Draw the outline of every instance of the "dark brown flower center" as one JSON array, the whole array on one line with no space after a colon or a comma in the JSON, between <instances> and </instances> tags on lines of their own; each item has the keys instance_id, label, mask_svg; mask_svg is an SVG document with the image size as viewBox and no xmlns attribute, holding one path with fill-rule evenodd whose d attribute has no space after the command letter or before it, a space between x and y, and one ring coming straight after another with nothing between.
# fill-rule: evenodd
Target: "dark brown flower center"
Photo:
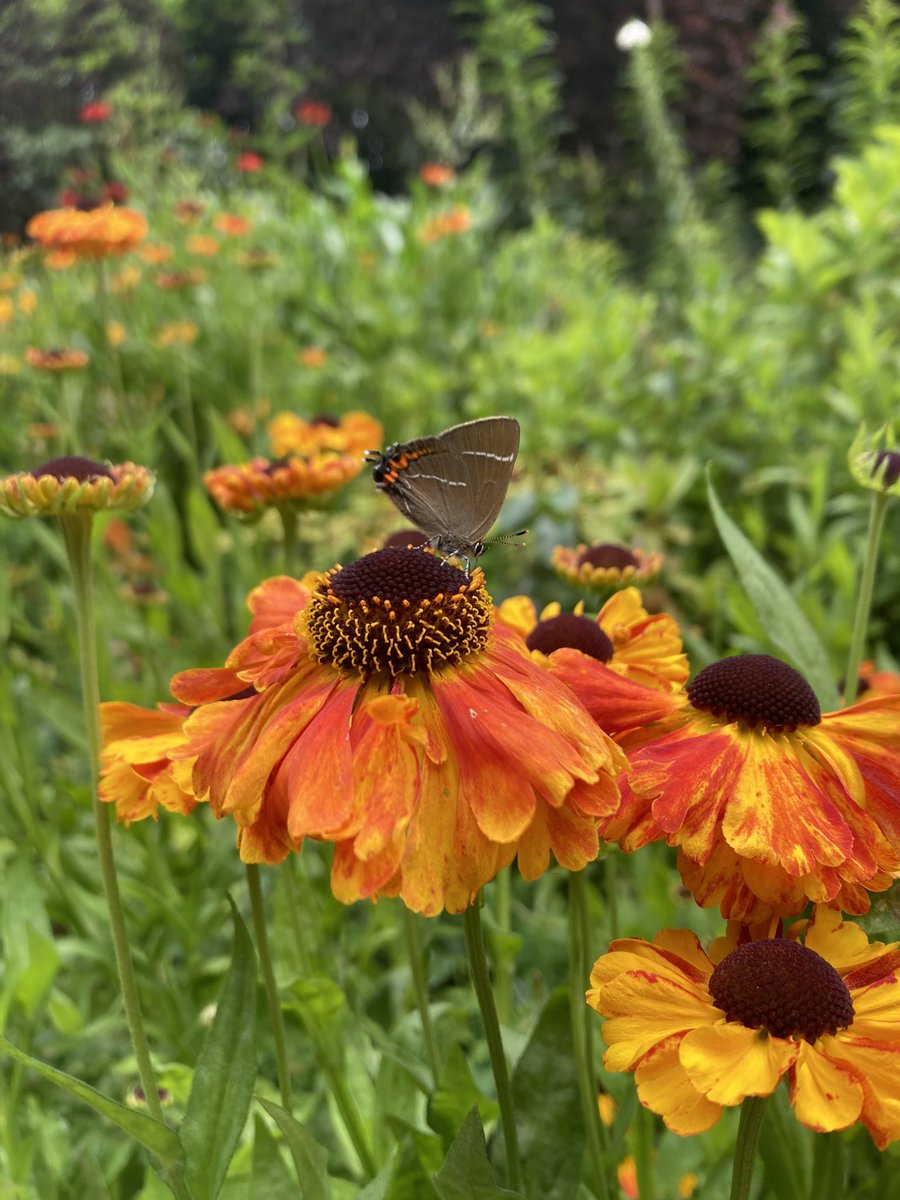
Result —
<instances>
[{"instance_id":1,"label":"dark brown flower center","mask_svg":"<svg viewBox=\"0 0 900 1200\"><path fill-rule=\"evenodd\" d=\"M360 674L387 673L394 675L436 670L445 665L456 665L485 648L491 630L493 606L485 587L483 574L478 568L469 576L439 558L419 550L390 548L369 553L346 568L337 567L323 576L313 592L303 617L313 656L320 662Z\"/></svg>"},{"instance_id":2,"label":"dark brown flower center","mask_svg":"<svg viewBox=\"0 0 900 1200\"><path fill-rule=\"evenodd\" d=\"M686 688L691 705L728 722L742 722L752 729L762 726L773 732L791 732L802 726L817 725L821 719L821 709L812 688L798 672L786 663L765 654L743 654L718 661L704 668Z\"/></svg>"},{"instance_id":3,"label":"dark brown flower center","mask_svg":"<svg viewBox=\"0 0 900 1200\"><path fill-rule=\"evenodd\" d=\"M334 428L340 427L340 419L331 414L325 413L321 413L311 417L310 424L314 426L318 425L322 425Z\"/></svg>"},{"instance_id":4,"label":"dark brown flower center","mask_svg":"<svg viewBox=\"0 0 900 1200\"><path fill-rule=\"evenodd\" d=\"M417 529L412 528L405 530L398 531L387 536L383 543L383 549L396 548L419 548L425 545L429 540L428 535Z\"/></svg>"},{"instance_id":5,"label":"dark brown flower center","mask_svg":"<svg viewBox=\"0 0 900 1200\"><path fill-rule=\"evenodd\" d=\"M882 483L886 488L894 485L900 478L900 452L887 450L881 450L875 456L873 464L872 475L876 474L883 469Z\"/></svg>"},{"instance_id":6,"label":"dark brown flower center","mask_svg":"<svg viewBox=\"0 0 900 1200\"><path fill-rule=\"evenodd\" d=\"M776 938L747 943L730 953L713 971L708 985L715 1005L725 1013L729 1021L736 1021L751 1029L763 1028L776 1038L798 1037L812 1043L825 1034L833 1034L853 1023L854 1008L847 986L833 966L814 951L796 942Z\"/></svg>"},{"instance_id":7,"label":"dark brown flower center","mask_svg":"<svg viewBox=\"0 0 900 1200\"><path fill-rule=\"evenodd\" d=\"M576 561L576 566L589 565L599 568L614 568L623 569L630 566L636 567L640 565L638 558L627 548L619 545L609 544L594 544L580 552Z\"/></svg>"},{"instance_id":8,"label":"dark brown flower center","mask_svg":"<svg viewBox=\"0 0 900 1200\"><path fill-rule=\"evenodd\" d=\"M68 478L74 478L80 483L99 478L114 479L113 475L109 468L92 460L78 456L65 456L50 461L34 469L31 473L34 478L52 476L61 482Z\"/></svg>"},{"instance_id":9,"label":"dark brown flower center","mask_svg":"<svg viewBox=\"0 0 900 1200\"><path fill-rule=\"evenodd\" d=\"M562 614L538 622L527 638L526 643L530 650L536 650L548 655L559 648L573 648L606 664L612 656L614 651L613 643L601 628L594 622L585 617L573 614Z\"/></svg>"},{"instance_id":10,"label":"dark brown flower center","mask_svg":"<svg viewBox=\"0 0 900 1200\"><path fill-rule=\"evenodd\" d=\"M289 468L291 464L291 456L283 456L270 461L267 466L263 468L263 474L271 476L278 470Z\"/></svg>"}]
</instances>

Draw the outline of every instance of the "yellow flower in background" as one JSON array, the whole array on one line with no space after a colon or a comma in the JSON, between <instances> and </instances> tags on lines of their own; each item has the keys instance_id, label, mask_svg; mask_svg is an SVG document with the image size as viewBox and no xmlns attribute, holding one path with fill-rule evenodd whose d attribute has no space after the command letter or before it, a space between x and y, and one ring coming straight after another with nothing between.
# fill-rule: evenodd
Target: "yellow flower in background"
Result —
<instances>
[{"instance_id":1,"label":"yellow flower in background","mask_svg":"<svg viewBox=\"0 0 900 1200\"><path fill-rule=\"evenodd\" d=\"M297 352L297 360L300 364L309 368L319 368L325 365L328 359L328 355L324 348L317 346L309 346L301 349Z\"/></svg>"},{"instance_id":2,"label":"yellow flower in background","mask_svg":"<svg viewBox=\"0 0 900 1200\"><path fill-rule=\"evenodd\" d=\"M739 942L737 922L705 952L693 932L666 929L649 942L639 938L618 939L594 965L587 1001L603 1018L606 1070L634 1072L640 1102L661 1116L671 1131L688 1137L715 1125L724 1108L739 1105L748 1096L770 1095L785 1078L797 1120L820 1133L846 1129L860 1121L881 1150L900 1137L900 948L897 943L869 943L863 931L832 908L818 907L811 921L797 922L787 936Z\"/></svg>"},{"instance_id":3,"label":"yellow flower in background","mask_svg":"<svg viewBox=\"0 0 900 1200\"><path fill-rule=\"evenodd\" d=\"M22 366L21 361L14 356L3 353L0 357L0 376L13 376L20 373Z\"/></svg>"},{"instance_id":4,"label":"yellow flower in background","mask_svg":"<svg viewBox=\"0 0 900 1200\"><path fill-rule=\"evenodd\" d=\"M12 291L16 289L21 281L21 276L14 272L4 272L0 274L0 293Z\"/></svg>"},{"instance_id":5,"label":"yellow flower in background","mask_svg":"<svg viewBox=\"0 0 900 1200\"><path fill-rule=\"evenodd\" d=\"M139 251L139 256L147 263L151 265L157 265L169 261L173 256L174 252L171 246L157 243L143 245Z\"/></svg>"},{"instance_id":6,"label":"yellow flower in background","mask_svg":"<svg viewBox=\"0 0 900 1200\"><path fill-rule=\"evenodd\" d=\"M216 256L220 249L220 244L217 239L208 235L197 234L188 238L186 242L186 249L191 253L199 256L208 257Z\"/></svg>"},{"instance_id":7,"label":"yellow flower in background","mask_svg":"<svg viewBox=\"0 0 900 1200\"><path fill-rule=\"evenodd\" d=\"M304 457L293 455L272 461L259 457L241 465L227 465L205 472L204 483L217 504L227 511L254 514L271 505L309 501L323 497L339 489L359 474L362 468L362 459L356 455L320 452Z\"/></svg>"},{"instance_id":8,"label":"yellow flower in background","mask_svg":"<svg viewBox=\"0 0 900 1200\"><path fill-rule=\"evenodd\" d=\"M0 296L0 323L4 324L9 322L13 317L15 313L15 307L11 298L7 296Z\"/></svg>"},{"instance_id":9,"label":"yellow flower in background","mask_svg":"<svg viewBox=\"0 0 900 1200\"><path fill-rule=\"evenodd\" d=\"M144 505L152 494L156 477L148 470L132 463L106 465L78 456L66 456L44 464L30 472L22 472L0 480L0 515L15 519L33 516L58 516L74 513L87 513L112 509L132 510Z\"/></svg>"},{"instance_id":10,"label":"yellow flower in background","mask_svg":"<svg viewBox=\"0 0 900 1200\"><path fill-rule=\"evenodd\" d=\"M155 337L155 344L160 347L167 347L175 345L190 345L195 341L198 335L198 327L191 321L173 321L165 324L159 328Z\"/></svg>"},{"instance_id":11,"label":"yellow flower in background","mask_svg":"<svg viewBox=\"0 0 900 1200\"><path fill-rule=\"evenodd\" d=\"M362 410L353 410L340 416L320 414L307 420L293 413L283 412L273 417L267 429L273 454L277 459L294 453L302 455L324 450L361 455L366 451L382 444L383 428L380 422Z\"/></svg>"},{"instance_id":12,"label":"yellow flower in background","mask_svg":"<svg viewBox=\"0 0 900 1200\"><path fill-rule=\"evenodd\" d=\"M125 327L120 321L112 320L107 323L105 331L107 343L113 347L119 347L124 343L126 335Z\"/></svg>"},{"instance_id":13,"label":"yellow flower in background","mask_svg":"<svg viewBox=\"0 0 900 1200\"><path fill-rule=\"evenodd\" d=\"M34 312L37 306L37 297L35 292L29 289L23 289L17 296L17 303L20 311L26 314L30 314Z\"/></svg>"},{"instance_id":14,"label":"yellow flower in background","mask_svg":"<svg viewBox=\"0 0 900 1200\"><path fill-rule=\"evenodd\" d=\"M123 268L118 272L111 276L108 285L111 292L115 294L121 294L134 288L140 281L142 277L142 270L136 266L128 266Z\"/></svg>"},{"instance_id":15,"label":"yellow flower in background","mask_svg":"<svg viewBox=\"0 0 900 1200\"><path fill-rule=\"evenodd\" d=\"M595 543L588 545L582 543L575 547L555 546L551 560L555 571L561 578L574 585L597 590L620 587L627 584L647 582L659 572L663 561L660 554L614 544Z\"/></svg>"}]
</instances>

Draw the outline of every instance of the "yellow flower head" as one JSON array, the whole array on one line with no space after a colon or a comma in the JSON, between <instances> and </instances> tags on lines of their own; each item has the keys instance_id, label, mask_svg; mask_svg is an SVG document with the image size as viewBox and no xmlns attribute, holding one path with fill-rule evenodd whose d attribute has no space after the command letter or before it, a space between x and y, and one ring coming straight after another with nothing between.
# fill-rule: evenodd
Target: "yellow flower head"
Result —
<instances>
[{"instance_id":1,"label":"yellow flower head","mask_svg":"<svg viewBox=\"0 0 900 1200\"><path fill-rule=\"evenodd\" d=\"M143 506L152 494L155 478L146 468L130 463L108 466L76 455L53 460L30 472L17 474L0 480L0 515L15 519L31 516L63 516L67 514L88 513L111 509L132 510Z\"/></svg>"},{"instance_id":2,"label":"yellow flower head","mask_svg":"<svg viewBox=\"0 0 900 1200\"><path fill-rule=\"evenodd\" d=\"M647 582L657 574L662 564L662 556L656 553L647 553L639 549L617 545L596 543L588 545L582 543L575 547L556 546L552 553L552 565L559 576L573 585L595 590L620 587L633 583Z\"/></svg>"}]
</instances>

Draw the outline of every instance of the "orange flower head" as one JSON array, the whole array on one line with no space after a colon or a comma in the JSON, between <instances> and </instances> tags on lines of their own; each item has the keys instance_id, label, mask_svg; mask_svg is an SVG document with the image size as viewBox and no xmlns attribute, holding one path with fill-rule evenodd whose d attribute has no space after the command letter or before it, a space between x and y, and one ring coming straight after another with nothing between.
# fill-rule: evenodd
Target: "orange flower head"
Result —
<instances>
[{"instance_id":1,"label":"orange flower head","mask_svg":"<svg viewBox=\"0 0 900 1200\"><path fill-rule=\"evenodd\" d=\"M84 211L73 208L49 210L32 217L26 228L28 235L43 246L45 250L69 250L79 259L98 259L123 254L138 245L146 237L148 229L146 220L141 214L129 209L106 204Z\"/></svg>"},{"instance_id":2,"label":"orange flower head","mask_svg":"<svg viewBox=\"0 0 900 1200\"><path fill-rule=\"evenodd\" d=\"M329 124L332 118L332 109L328 104L312 100L307 100L299 104L294 111L299 123L311 128L321 128Z\"/></svg>"},{"instance_id":3,"label":"orange flower head","mask_svg":"<svg viewBox=\"0 0 900 1200\"><path fill-rule=\"evenodd\" d=\"M189 345L196 341L198 334L198 328L195 323L188 321L175 321L167 323L160 327L154 339L157 346L165 348L177 345Z\"/></svg>"},{"instance_id":4,"label":"orange flower head","mask_svg":"<svg viewBox=\"0 0 900 1200\"><path fill-rule=\"evenodd\" d=\"M297 351L297 362L301 365L313 369L317 369L322 367L327 363L328 357L327 351L323 348L318 346L306 346Z\"/></svg>"},{"instance_id":5,"label":"orange flower head","mask_svg":"<svg viewBox=\"0 0 900 1200\"><path fill-rule=\"evenodd\" d=\"M212 257L218 254L220 247L219 241L215 238L208 235L197 234L188 238L185 244L189 253L204 257Z\"/></svg>"},{"instance_id":6,"label":"orange flower head","mask_svg":"<svg viewBox=\"0 0 900 1200\"><path fill-rule=\"evenodd\" d=\"M167 811L188 814L198 803L192 792L192 763L171 758L187 741L182 727L191 710L184 706L170 704L160 705L158 711L148 711L130 703L111 702L100 705L104 750L101 760L100 799L115 804L117 818L125 824L150 817L156 820L160 806Z\"/></svg>"},{"instance_id":7,"label":"orange flower head","mask_svg":"<svg viewBox=\"0 0 900 1200\"><path fill-rule=\"evenodd\" d=\"M438 188L447 186L455 180L456 174L452 167L439 163L430 162L423 165L419 171L419 177L427 186Z\"/></svg>"},{"instance_id":8,"label":"orange flower head","mask_svg":"<svg viewBox=\"0 0 900 1200\"><path fill-rule=\"evenodd\" d=\"M864 1124L880 1150L900 1138L900 1073L896 1070L900 1042L900 948L897 943L868 943L863 931L829 907L819 907L810 922L799 922L786 937L768 937L758 929L740 937L737 922L705 952L693 932L666 929L649 942L639 938L620 939L594 965L586 1001L604 1017L607 1070L634 1072L639 1099L682 1137L700 1133L715 1125L725 1107L737 1106L749 1095L770 1095L785 1078L797 1120L820 1133Z\"/></svg>"},{"instance_id":9,"label":"orange flower head","mask_svg":"<svg viewBox=\"0 0 900 1200\"><path fill-rule=\"evenodd\" d=\"M11 320L15 314L15 307L12 299L7 296L0 296L0 324L6 324Z\"/></svg>"},{"instance_id":10,"label":"orange flower head","mask_svg":"<svg viewBox=\"0 0 900 1200\"><path fill-rule=\"evenodd\" d=\"M328 414L320 414L307 421L293 413L279 413L269 422L268 430L273 456L282 457L291 454L308 454L326 450L354 455L361 455L368 449L382 444L383 430L381 423L362 410L353 410L339 417Z\"/></svg>"},{"instance_id":11,"label":"orange flower head","mask_svg":"<svg viewBox=\"0 0 900 1200\"><path fill-rule=\"evenodd\" d=\"M25 358L27 363L36 369L57 372L64 372L83 369L89 363L89 357L86 352L71 348L58 348L42 349L30 347L25 350Z\"/></svg>"},{"instance_id":12,"label":"orange flower head","mask_svg":"<svg viewBox=\"0 0 900 1200\"><path fill-rule=\"evenodd\" d=\"M859 697L865 693L867 698L875 695L892 694L900 694L900 673L888 670L880 670L870 661L860 663L858 691Z\"/></svg>"},{"instance_id":13,"label":"orange flower head","mask_svg":"<svg viewBox=\"0 0 900 1200\"><path fill-rule=\"evenodd\" d=\"M37 297L35 292L29 289L24 289L17 295L17 303L20 311L27 314L32 314L35 310L37 306Z\"/></svg>"},{"instance_id":14,"label":"orange flower head","mask_svg":"<svg viewBox=\"0 0 900 1200\"><path fill-rule=\"evenodd\" d=\"M258 457L245 464L224 466L205 472L204 482L211 496L222 509L248 515L259 515L265 507L274 505L308 503L320 500L338 490L360 473L363 464L359 456L315 451L307 456L293 455L273 460Z\"/></svg>"},{"instance_id":15,"label":"orange flower head","mask_svg":"<svg viewBox=\"0 0 900 1200\"><path fill-rule=\"evenodd\" d=\"M430 915L465 909L485 882L516 857L524 877L534 879L548 867L551 851L566 869L579 870L598 853L597 821L617 805L616 775L625 764L624 754L601 732L568 688L534 664L508 629L493 625L493 607L479 568L470 575L432 555L413 550L381 550L303 583L283 577L268 580L250 595L251 634L233 651L222 670L186 671L172 680L173 696L192 711L183 724L184 744L166 749L171 761L192 763L192 795L209 803L216 817L233 816L244 861L279 862L307 836L335 843L332 890L343 903L380 895L399 895L410 908ZM118 757L115 745L106 746L110 762Z\"/></svg>"},{"instance_id":16,"label":"orange flower head","mask_svg":"<svg viewBox=\"0 0 900 1200\"><path fill-rule=\"evenodd\" d=\"M582 543L574 548L558 546L553 549L552 565L559 576L574 585L596 590L622 586L635 582L647 582L657 574L662 564L662 556L656 553L646 553L637 548L629 548L619 545L594 543L589 546Z\"/></svg>"},{"instance_id":17,"label":"orange flower head","mask_svg":"<svg viewBox=\"0 0 900 1200\"><path fill-rule=\"evenodd\" d=\"M419 230L419 238L423 243L428 244L450 236L468 231L472 225L471 211L465 206L458 205L449 211L438 215L424 223Z\"/></svg>"},{"instance_id":18,"label":"orange flower head","mask_svg":"<svg viewBox=\"0 0 900 1200\"><path fill-rule=\"evenodd\" d=\"M144 245L140 250L139 254L142 259L149 264L156 265L169 261L173 256L174 252L171 246L158 243Z\"/></svg>"},{"instance_id":19,"label":"orange flower head","mask_svg":"<svg viewBox=\"0 0 900 1200\"><path fill-rule=\"evenodd\" d=\"M681 878L701 906L719 905L723 914L748 923L798 913L811 901L833 904L852 914L868 911L870 891L885 891L900 864L900 695L879 695L823 716L812 689L793 667L767 655L744 654L711 664L681 693L672 712L650 726L627 733L620 739L633 768L623 784L621 810L603 825L604 836L630 851L657 839L678 847ZM593 712L603 726L602 697L596 696Z\"/></svg>"},{"instance_id":20,"label":"orange flower head","mask_svg":"<svg viewBox=\"0 0 900 1200\"><path fill-rule=\"evenodd\" d=\"M0 515L15 519L31 516L60 516L114 509L133 510L145 504L152 494L155 478L146 468L130 463L107 466L79 456L66 456L46 463L31 472L17 474L0 480Z\"/></svg>"},{"instance_id":21,"label":"orange flower head","mask_svg":"<svg viewBox=\"0 0 900 1200\"><path fill-rule=\"evenodd\" d=\"M247 218L233 213L220 213L214 219L213 224L217 230L229 236L242 236L248 234L252 229L252 222Z\"/></svg>"},{"instance_id":22,"label":"orange flower head","mask_svg":"<svg viewBox=\"0 0 900 1200\"><path fill-rule=\"evenodd\" d=\"M154 280L157 286L164 290L180 290L203 283L207 277L207 272L200 268L191 269L173 272L162 272L155 275Z\"/></svg>"}]
</instances>

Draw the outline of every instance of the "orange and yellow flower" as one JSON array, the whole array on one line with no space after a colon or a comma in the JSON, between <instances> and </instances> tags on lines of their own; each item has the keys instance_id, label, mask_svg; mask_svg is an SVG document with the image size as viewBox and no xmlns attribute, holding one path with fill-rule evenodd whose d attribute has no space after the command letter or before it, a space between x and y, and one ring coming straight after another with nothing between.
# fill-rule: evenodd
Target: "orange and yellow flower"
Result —
<instances>
[{"instance_id":1,"label":"orange and yellow flower","mask_svg":"<svg viewBox=\"0 0 900 1200\"><path fill-rule=\"evenodd\" d=\"M57 516L114 509L133 510L145 504L152 494L155 478L149 470L131 463L107 466L79 456L66 456L44 464L31 472L23 472L0 480L0 515L14 519L20 519L31 516Z\"/></svg>"},{"instance_id":2,"label":"orange and yellow flower","mask_svg":"<svg viewBox=\"0 0 900 1200\"><path fill-rule=\"evenodd\" d=\"M658 839L678 847L682 881L702 907L719 904L723 915L747 923L799 913L809 901L831 903L850 913L864 913L869 907L868 892L886 890L900 863L900 695L881 695L822 716L813 690L793 667L767 655L749 654L723 659L702 670L680 696L672 714L621 739L633 769L623 784L621 808L602 828L603 835L629 852ZM593 713L603 727L602 697L597 697Z\"/></svg>"},{"instance_id":3,"label":"orange and yellow flower","mask_svg":"<svg viewBox=\"0 0 900 1200\"><path fill-rule=\"evenodd\" d=\"M154 339L157 346L164 348L176 345L189 345L196 341L198 334L198 328L195 323L188 321L175 321L166 323L159 328Z\"/></svg>"},{"instance_id":4,"label":"orange and yellow flower","mask_svg":"<svg viewBox=\"0 0 900 1200\"><path fill-rule=\"evenodd\" d=\"M354 410L337 417L323 414L306 420L293 413L282 412L273 417L267 428L273 455L280 457L294 453L303 455L326 450L357 455L382 444L383 430L381 423L362 410Z\"/></svg>"},{"instance_id":5,"label":"orange and yellow flower","mask_svg":"<svg viewBox=\"0 0 900 1200\"><path fill-rule=\"evenodd\" d=\"M555 571L560 577L576 586L598 590L630 584L647 582L657 574L663 562L661 555L619 545L595 543L590 545L582 543L575 547L555 546L551 560Z\"/></svg>"},{"instance_id":6,"label":"orange and yellow flower","mask_svg":"<svg viewBox=\"0 0 900 1200\"><path fill-rule=\"evenodd\" d=\"M323 347L317 346L306 346L298 350L296 357L299 364L308 368L316 369L324 366L328 360L328 356L327 352Z\"/></svg>"},{"instance_id":7,"label":"orange and yellow flower","mask_svg":"<svg viewBox=\"0 0 900 1200\"><path fill-rule=\"evenodd\" d=\"M566 686L536 665L509 629L493 625L493 606L478 568L470 576L430 554L385 549L303 583L283 577L268 580L251 594L252 629L221 669L186 671L171 681L174 699L193 710L183 724L184 743L163 747L171 761L192 763L192 794L208 801L216 817L233 816L238 826L238 845L244 862L279 862L307 836L335 843L331 889L343 903L380 895L399 895L409 908L428 914L466 909L482 886L515 858L524 877L534 879L548 867L551 852L566 869L579 870L598 853L597 822L617 805L616 776L626 763L621 750L603 734ZM106 762L123 761L114 739L107 743ZM115 803L115 789L105 787L102 798ZM147 755L158 764L156 745Z\"/></svg>"},{"instance_id":8,"label":"orange and yellow flower","mask_svg":"<svg viewBox=\"0 0 900 1200\"><path fill-rule=\"evenodd\" d=\"M148 231L146 219L137 211L106 204L86 211L70 208L49 210L32 217L26 228L28 235L49 251L67 250L80 259L99 259L128 252L144 240Z\"/></svg>"},{"instance_id":9,"label":"orange and yellow flower","mask_svg":"<svg viewBox=\"0 0 900 1200\"><path fill-rule=\"evenodd\" d=\"M204 257L212 257L218 254L220 247L219 241L214 237L207 235L197 234L188 238L185 244L189 253Z\"/></svg>"},{"instance_id":10,"label":"orange and yellow flower","mask_svg":"<svg viewBox=\"0 0 900 1200\"><path fill-rule=\"evenodd\" d=\"M174 256L174 251L172 247L168 245L160 243L152 243L141 247L139 255L147 264L156 265L169 261Z\"/></svg>"},{"instance_id":11,"label":"orange and yellow flower","mask_svg":"<svg viewBox=\"0 0 900 1200\"><path fill-rule=\"evenodd\" d=\"M188 814L198 803L192 791L192 762L171 758L185 743L184 722L190 711L187 707L173 704L160 705L157 711L143 709L129 703L109 702L101 705L102 734L105 748L101 760L100 799L115 804L117 819L126 823L150 817L156 819L161 805L167 811Z\"/></svg>"},{"instance_id":12,"label":"orange and yellow flower","mask_svg":"<svg viewBox=\"0 0 900 1200\"><path fill-rule=\"evenodd\" d=\"M335 492L360 473L363 463L358 456L315 451L306 456L291 455L273 460L258 457L245 464L223 466L207 471L204 477L205 486L218 505L225 510L248 514L257 514L267 506L315 501Z\"/></svg>"},{"instance_id":13,"label":"orange and yellow flower","mask_svg":"<svg viewBox=\"0 0 900 1200\"><path fill-rule=\"evenodd\" d=\"M233 213L221 213L216 215L213 221L214 227L220 232L228 236L243 236L249 233L253 228L252 223L248 218Z\"/></svg>"},{"instance_id":14,"label":"orange and yellow flower","mask_svg":"<svg viewBox=\"0 0 900 1200\"><path fill-rule=\"evenodd\" d=\"M797 1120L820 1133L846 1129L861 1121L881 1150L900 1137L900 948L897 943L868 943L864 932L831 908L818 908L810 922L798 922L787 937L740 941L736 923L705 952L693 932L666 929L650 942L637 938L617 940L594 965L587 1000L605 1019L602 1033L608 1047L604 1060L607 1070L634 1072L640 1102L661 1116L670 1130L688 1137L714 1126L725 1107L737 1106L748 1096L769 1096L785 1078Z\"/></svg>"},{"instance_id":15,"label":"orange and yellow flower","mask_svg":"<svg viewBox=\"0 0 900 1200\"><path fill-rule=\"evenodd\" d=\"M420 227L418 235L420 241L427 244L468 231L472 226L472 218L470 210L466 207L461 205L456 205L449 211L438 215L428 220Z\"/></svg>"},{"instance_id":16,"label":"orange and yellow flower","mask_svg":"<svg viewBox=\"0 0 900 1200\"><path fill-rule=\"evenodd\" d=\"M72 348L57 348L41 349L34 347L28 347L25 352L25 359L28 364L36 369L57 372L64 372L82 369L87 366L90 357L86 352Z\"/></svg>"}]
</instances>

